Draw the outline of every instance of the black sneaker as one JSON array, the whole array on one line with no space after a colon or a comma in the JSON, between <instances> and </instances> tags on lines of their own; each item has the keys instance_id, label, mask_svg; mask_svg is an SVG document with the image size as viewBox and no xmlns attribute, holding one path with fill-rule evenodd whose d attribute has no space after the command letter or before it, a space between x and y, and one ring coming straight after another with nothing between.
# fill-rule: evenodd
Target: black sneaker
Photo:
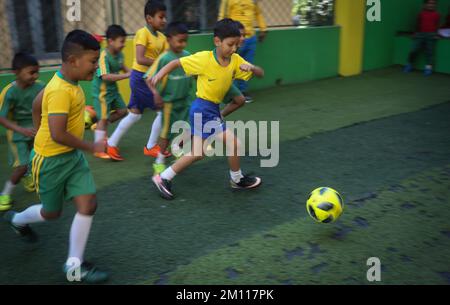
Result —
<instances>
[{"instance_id":1,"label":"black sneaker","mask_svg":"<svg viewBox=\"0 0 450 305\"><path fill-rule=\"evenodd\" d=\"M237 189L250 189L255 188L260 186L262 182L261 178L257 177L248 176L244 175L244 177L242 177L239 183L236 183L232 180L230 180L231 186L232 188Z\"/></svg>"},{"instance_id":2,"label":"black sneaker","mask_svg":"<svg viewBox=\"0 0 450 305\"><path fill-rule=\"evenodd\" d=\"M4 218L8 223L12 230L21 237L22 240L28 243L34 243L38 241L38 235L33 231L29 225L20 226L13 223L12 220L17 213L12 211L7 211L9 212L5 213Z\"/></svg>"},{"instance_id":3,"label":"black sneaker","mask_svg":"<svg viewBox=\"0 0 450 305\"><path fill-rule=\"evenodd\" d=\"M160 175L157 175L153 176L152 180L155 185L160 193L160 194L164 199L171 200L175 197L174 196L171 191L171 182L167 180L163 179L162 179Z\"/></svg>"},{"instance_id":4,"label":"black sneaker","mask_svg":"<svg viewBox=\"0 0 450 305\"><path fill-rule=\"evenodd\" d=\"M80 277L78 280L77 278L69 279L69 272L73 272L72 276L75 277L76 273L74 270L70 270L68 266L66 265L63 266L63 272L65 273L67 281L71 281L75 282L77 281L84 282L90 284L97 284L105 282L109 279L109 274L106 272L99 269L94 265L88 262L83 262L80 267Z\"/></svg>"},{"instance_id":5,"label":"black sneaker","mask_svg":"<svg viewBox=\"0 0 450 305\"><path fill-rule=\"evenodd\" d=\"M252 97L249 95L247 94L243 97L245 97L245 102L248 104L253 102L254 101Z\"/></svg>"}]
</instances>

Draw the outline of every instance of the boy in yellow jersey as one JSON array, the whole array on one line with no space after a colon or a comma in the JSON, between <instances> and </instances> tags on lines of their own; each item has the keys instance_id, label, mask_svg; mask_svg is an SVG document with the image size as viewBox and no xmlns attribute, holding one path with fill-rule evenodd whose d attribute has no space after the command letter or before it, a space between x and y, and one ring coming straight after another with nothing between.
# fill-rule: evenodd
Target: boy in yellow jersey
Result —
<instances>
[{"instance_id":1,"label":"boy in yellow jersey","mask_svg":"<svg viewBox=\"0 0 450 305\"><path fill-rule=\"evenodd\" d=\"M98 121L95 128L95 142L107 138L107 125L121 119L127 115L127 107L122 98L119 92L117 82L126 79L130 77L130 69L124 65L124 57L122 51L125 46L126 38L127 34L123 28L119 25L110 25L106 31L107 47L100 52L99 67L92 83L92 89L93 103ZM107 153L99 153L94 156L104 159L112 159Z\"/></svg>"},{"instance_id":2,"label":"boy in yellow jersey","mask_svg":"<svg viewBox=\"0 0 450 305\"><path fill-rule=\"evenodd\" d=\"M172 61L162 69L152 78L151 84L154 88L166 75L181 66L187 75L197 75L197 98L192 104L190 111L190 122L193 132L192 151L179 159L174 165L168 168L162 173L153 177L153 181L163 198L171 200L174 196L171 190L171 181L174 177L193 163L203 158L204 154L203 149L204 141L212 135L228 146L226 150L233 153L229 157L231 184L232 188L247 189L258 187L261 183L261 178L242 175L238 153L238 141L233 132L227 130L222 120L219 105L230 88L234 79L249 80L252 76L263 77L264 73L262 69L247 62L235 53L239 45L240 33L237 23L230 19L224 19L217 23L214 30L214 43L217 48L213 51L206 51ZM205 127L209 125L209 131Z\"/></svg>"},{"instance_id":3,"label":"boy in yellow jersey","mask_svg":"<svg viewBox=\"0 0 450 305\"><path fill-rule=\"evenodd\" d=\"M39 65L37 60L29 54L23 53L17 53L14 57L12 64L12 68L16 76L16 80L3 89L0 95L0 125L4 126L7 130L7 136L10 153L10 164L14 169L10 179L6 182L3 190L0 194L0 211L5 211L11 208L12 204L11 194L16 186L23 178L27 191L34 191L34 189L31 176L25 177L28 170L28 162L36 131L33 127L32 120L32 103L34 99L44 87L42 83L37 81L39 74Z\"/></svg>"},{"instance_id":4,"label":"boy in yellow jersey","mask_svg":"<svg viewBox=\"0 0 450 305\"><path fill-rule=\"evenodd\" d=\"M93 265L84 261L84 252L89 235L94 213L97 207L95 184L87 162L81 150L93 153L105 151L105 142L99 142L91 143L83 141L84 123L85 95L78 82L83 80L91 81L98 66L100 45L92 35L80 30L74 30L67 35L62 48L62 66L45 88L42 99L41 114L41 121L33 119L36 124L40 124L34 143L35 155L32 161L32 172L41 203L30 207L21 213L7 212L4 217L13 229L24 241L31 242L37 241L37 236L31 228L30 224L43 222L58 218L61 214L63 203L73 199L77 210L71 226L68 258L62 269L69 281L69 275L79 274L78 280L93 283L103 282L108 278L108 274L100 270ZM39 109L34 106L35 113L39 113Z\"/></svg>"},{"instance_id":5,"label":"boy in yellow jersey","mask_svg":"<svg viewBox=\"0 0 450 305\"><path fill-rule=\"evenodd\" d=\"M243 24L245 28L245 40L238 52L247 62L254 63L254 59L256 51L257 39L260 43L265 39L267 32L267 27L262 13L257 0L222 0L221 2L218 20L225 18L230 18ZM252 101L251 97L248 95L247 90L248 86L246 81L238 80L236 82L238 89L242 91L249 103ZM260 30L258 40L255 34L255 30L254 25L256 21Z\"/></svg>"},{"instance_id":6,"label":"boy in yellow jersey","mask_svg":"<svg viewBox=\"0 0 450 305\"><path fill-rule=\"evenodd\" d=\"M135 51L135 56L130 78L131 97L128 107L129 113L119 124L115 131L108 140L107 154L114 160L119 161L124 160L119 151L118 146L120 140L131 127L140 120L145 109L159 110L162 105L155 103L152 93L146 84L143 76L158 57L161 54L168 49L168 44L165 35L159 31L163 30L166 24L166 7L162 2L151 0L146 3L145 10L146 26L137 31L134 39ZM157 141L161 128L161 112L157 110L157 115L153 123L149 140L144 150L144 154L150 156L157 157L158 151Z\"/></svg>"}]
</instances>

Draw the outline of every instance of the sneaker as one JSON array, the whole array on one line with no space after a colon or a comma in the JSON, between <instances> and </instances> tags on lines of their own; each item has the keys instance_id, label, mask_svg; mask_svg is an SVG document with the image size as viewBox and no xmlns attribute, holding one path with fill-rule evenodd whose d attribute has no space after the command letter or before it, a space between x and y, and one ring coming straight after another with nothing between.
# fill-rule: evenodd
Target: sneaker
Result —
<instances>
[{"instance_id":1,"label":"sneaker","mask_svg":"<svg viewBox=\"0 0 450 305\"><path fill-rule=\"evenodd\" d=\"M171 191L171 182L167 180L160 178L162 177L158 174L152 178L152 180L155 185L163 198L168 200L172 200L174 196L173 195Z\"/></svg>"},{"instance_id":2,"label":"sneaker","mask_svg":"<svg viewBox=\"0 0 450 305\"><path fill-rule=\"evenodd\" d=\"M11 209L13 201L12 200L11 196L7 195L0 195L0 211L6 211L10 209Z\"/></svg>"},{"instance_id":3,"label":"sneaker","mask_svg":"<svg viewBox=\"0 0 450 305\"><path fill-rule=\"evenodd\" d=\"M26 176L21 179L23 186L26 191L31 193L36 191L36 189L34 181L32 176L31 175L27 175L29 176Z\"/></svg>"},{"instance_id":4,"label":"sneaker","mask_svg":"<svg viewBox=\"0 0 450 305\"><path fill-rule=\"evenodd\" d=\"M153 164L154 176L161 174L166 168L165 164L162 163L160 164L155 163Z\"/></svg>"},{"instance_id":5,"label":"sneaker","mask_svg":"<svg viewBox=\"0 0 450 305\"><path fill-rule=\"evenodd\" d=\"M106 152L112 160L117 161L124 161L124 159L120 154L118 147L107 146Z\"/></svg>"},{"instance_id":6,"label":"sneaker","mask_svg":"<svg viewBox=\"0 0 450 305\"><path fill-rule=\"evenodd\" d=\"M109 274L106 272L99 269L94 265L91 263L87 262L83 262L80 267L80 281L83 282L91 284L98 284L107 281L109 278ZM71 272L70 267L65 264L64 263L63 270L64 274L65 272L66 278L68 278L68 272Z\"/></svg>"},{"instance_id":7,"label":"sneaker","mask_svg":"<svg viewBox=\"0 0 450 305\"><path fill-rule=\"evenodd\" d=\"M410 64L408 64L404 67L403 72L405 73L409 73L413 71L413 66Z\"/></svg>"},{"instance_id":8,"label":"sneaker","mask_svg":"<svg viewBox=\"0 0 450 305\"><path fill-rule=\"evenodd\" d=\"M239 183L236 183L232 180L230 180L231 186L234 189L250 189L258 187L261 185L262 181L259 177L253 177L244 175L244 177L242 177Z\"/></svg>"},{"instance_id":9,"label":"sneaker","mask_svg":"<svg viewBox=\"0 0 450 305\"><path fill-rule=\"evenodd\" d=\"M161 150L160 146L158 144L149 149L145 146L144 149L144 155L149 156L155 158L157 158L159 153ZM167 150L163 153L166 158L170 157L173 155L168 151Z\"/></svg>"},{"instance_id":10,"label":"sneaker","mask_svg":"<svg viewBox=\"0 0 450 305\"><path fill-rule=\"evenodd\" d=\"M94 153L94 156L97 158L109 160L112 159L111 156L106 153L102 152L98 153Z\"/></svg>"},{"instance_id":11,"label":"sneaker","mask_svg":"<svg viewBox=\"0 0 450 305\"><path fill-rule=\"evenodd\" d=\"M90 128L93 132L94 131L97 129L97 123L95 123L91 125Z\"/></svg>"},{"instance_id":12,"label":"sneaker","mask_svg":"<svg viewBox=\"0 0 450 305\"><path fill-rule=\"evenodd\" d=\"M15 225L12 221L14 217L17 213L12 211L8 211L10 212L5 213L4 218L8 223L12 230L21 237L22 240L28 243L34 243L38 241L38 237L36 233L33 231L29 225L19 226L20 225Z\"/></svg>"},{"instance_id":13,"label":"sneaker","mask_svg":"<svg viewBox=\"0 0 450 305\"><path fill-rule=\"evenodd\" d=\"M250 95L246 94L244 95L245 99L245 102L248 104L253 102L254 101L252 97Z\"/></svg>"}]
</instances>

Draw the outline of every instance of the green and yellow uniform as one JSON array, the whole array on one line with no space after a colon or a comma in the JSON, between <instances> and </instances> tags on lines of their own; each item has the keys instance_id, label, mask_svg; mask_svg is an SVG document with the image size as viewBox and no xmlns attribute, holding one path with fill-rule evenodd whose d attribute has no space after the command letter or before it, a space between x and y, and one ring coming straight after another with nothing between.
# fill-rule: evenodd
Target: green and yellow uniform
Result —
<instances>
[{"instance_id":1,"label":"green and yellow uniform","mask_svg":"<svg viewBox=\"0 0 450 305\"><path fill-rule=\"evenodd\" d=\"M158 85L157 89L164 102L162 126L160 137L164 139L172 140L174 138L175 134L170 133L170 129L173 123L177 121L183 121L187 122L189 118L189 110L192 99L190 94L193 82L192 77L186 75L183 69L181 67L174 70L163 78ZM167 51L158 58L144 76L144 78L151 77L157 74L162 68L173 60L188 56L191 54L185 50L179 54L177 54L172 51Z\"/></svg>"},{"instance_id":2,"label":"green and yellow uniform","mask_svg":"<svg viewBox=\"0 0 450 305\"><path fill-rule=\"evenodd\" d=\"M93 103L97 116L97 120L108 119L110 112L114 110L124 109L126 106L119 92L117 82L111 82L102 80L102 77L107 74L118 74L123 70L124 60L123 52L121 52L116 55L112 55L107 49L101 50L99 61L99 67L92 82L92 87Z\"/></svg>"},{"instance_id":3,"label":"green and yellow uniform","mask_svg":"<svg viewBox=\"0 0 450 305\"><path fill-rule=\"evenodd\" d=\"M30 87L23 89L21 88L14 82L5 87L0 94L0 116L4 117L14 122L18 125L24 128L33 128L32 115L32 104L35 98L44 87L43 83L37 81ZM10 165L13 167L23 166L28 164L29 157L33 144L34 139L25 136L19 133L8 130L7 133L7 138L10 152L9 157Z\"/></svg>"},{"instance_id":4,"label":"green and yellow uniform","mask_svg":"<svg viewBox=\"0 0 450 305\"><path fill-rule=\"evenodd\" d=\"M136 46L141 45L145 47L145 52L144 57L155 60L165 51L168 50L169 46L165 35L159 31L155 31L148 26L142 28L137 31L134 40L134 60L133 64L132 69L143 73L146 73L149 68L148 66L141 65L137 63L136 52Z\"/></svg>"},{"instance_id":5,"label":"green and yellow uniform","mask_svg":"<svg viewBox=\"0 0 450 305\"><path fill-rule=\"evenodd\" d=\"M85 98L83 91L78 84L65 79L59 71L47 85L44 94L42 104L42 118L41 125L35 139L34 148L36 153L32 161L32 172L37 191L43 204L43 209L47 212L54 212L61 211L63 202L77 196L95 194L96 190L93 178L86 159L81 151L58 143L52 139L48 122L49 116L67 116L67 122L66 131L79 139L83 139L84 133L84 120Z\"/></svg>"},{"instance_id":6,"label":"green and yellow uniform","mask_svg":"<svg viewBox=\"0 0 450 305\"><path fill-rule=\"evenodd\" d=\"M255 35L254 22L256 21L261 31L267 31L267 26L257 1L253 0L222 0L220 8L218 20L225 18L230 18L240 22L244 25L245 29L245 37L249 38Z\"/></svg>"}]
</instances>

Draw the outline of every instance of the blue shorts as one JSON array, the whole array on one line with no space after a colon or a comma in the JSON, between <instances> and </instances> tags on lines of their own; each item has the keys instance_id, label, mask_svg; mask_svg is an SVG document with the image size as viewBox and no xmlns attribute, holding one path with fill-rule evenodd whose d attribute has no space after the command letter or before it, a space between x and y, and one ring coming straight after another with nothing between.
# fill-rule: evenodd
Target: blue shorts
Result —
<instances>
[{"instance_id":1,"label":"blue shorts","mask_svg":"<svg viewBox=\"0 0 450 305\"><path fill-rule=\"evenodd\" d=\"M154 100L153 95L146 83L143 77L146 74L135 70L132 70L130 78L130 82L131 94L130 101L128 107L130 109L139 109L143 113L145 108L149 108L155 110Z\"/></svg>"},{"instance_id":2,"label":"blue shorts","mask_svg":"<svg viewBox=\"0 0 450 305\"><path fill-rule=\"evenodd\" d=\"M190 124L193 135L202 137L202 139L205 139L216 133L219 134L226 130L225 122L223 121L221 117L219 104L214 103L200 98L195 99L191 106L189 115L190 117ZM196 114L198 118L196 122L195 120ZM200 118L200 114L201 116L201 121Z\"/></svg>"}]
</instances>

